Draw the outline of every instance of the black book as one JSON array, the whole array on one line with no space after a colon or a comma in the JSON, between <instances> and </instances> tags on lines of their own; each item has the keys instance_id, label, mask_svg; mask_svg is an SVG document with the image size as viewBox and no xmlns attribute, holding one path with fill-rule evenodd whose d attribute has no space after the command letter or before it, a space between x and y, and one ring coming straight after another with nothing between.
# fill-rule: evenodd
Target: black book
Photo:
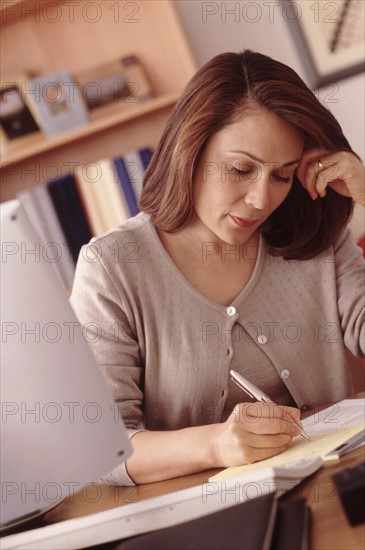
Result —
<instances>
[{"instance_id":1,"label":"black book","mask_svg":"<svg viewBox=\"0 0 365 550\"><path fill-rule=\"evenodd\" d=\"M92 235L85 210L78 192L75 179L73 175L69 174L54 180L47 182L47 189L51 198L54 208L66 238L73 259L76 264L81 246L89 242L92 237Z\"/></svg>"}]
</instances>

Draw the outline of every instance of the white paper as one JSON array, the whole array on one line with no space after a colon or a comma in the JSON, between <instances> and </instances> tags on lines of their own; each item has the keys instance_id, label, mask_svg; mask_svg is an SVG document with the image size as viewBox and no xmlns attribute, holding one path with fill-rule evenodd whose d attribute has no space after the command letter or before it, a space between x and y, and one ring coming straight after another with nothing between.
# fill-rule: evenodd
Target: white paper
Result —
<instances>
[{"instance_id":1,"label":"white paper","mask_svg":"<svg viewBox=\"0 0 365 550\"><path fill-rule=\"evenodd\" d=\"M365 422L365 398L361 399L346 399L334 404L319 412L316 412L302 421L303 426L306 433L311 436L320 433L325 433L345 427Z\"/></svg>"}]
</instances>

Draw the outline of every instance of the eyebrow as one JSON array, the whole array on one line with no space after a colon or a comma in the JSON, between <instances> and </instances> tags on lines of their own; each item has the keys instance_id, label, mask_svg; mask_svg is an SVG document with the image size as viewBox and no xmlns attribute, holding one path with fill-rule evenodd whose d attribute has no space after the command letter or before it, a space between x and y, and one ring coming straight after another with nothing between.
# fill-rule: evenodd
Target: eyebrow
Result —
<instances>
[{"instance_id":1,"label":"eyebrow","mask_svg":"<svg viewBox=\"0 0 365 550\"><path fill-rule=\"evenodd\" d=\"M255 161L258 162L265 164L265 161L246 151L240 150L230 150L229 152L241 154L243 154ZM300 159L295 159L297 160L290 161L282 165L278 166L278 168L287 167L296 164L300 162Z\"/></svg>"}]
</instances>

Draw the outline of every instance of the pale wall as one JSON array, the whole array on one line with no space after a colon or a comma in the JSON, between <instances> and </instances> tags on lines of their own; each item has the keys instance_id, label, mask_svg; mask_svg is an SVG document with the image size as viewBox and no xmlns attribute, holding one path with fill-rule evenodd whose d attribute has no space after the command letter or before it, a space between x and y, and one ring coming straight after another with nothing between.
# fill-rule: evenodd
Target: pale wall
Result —
<instances>
[{"instance_id":1,"label":"pale wall","mask_svg":"<svg viewBox=\"0 0 365 550\"><path fill-rule=\"evenodd\" d=\"M199 65L203 64L216 54L226 51L237 51L247 48L269 55L291 66L305 81L313 89L315 78L311 75L306 63L305 56L301 54L295 38L295 29L284 18L278 1L242 2L204 2L200 0L176 0L175 2ZM364 128L365 124L364 103L364 73L335 83L318 91L319 97L333 113L339 121L354 150L364 159ZM365 232L365 217L363 208L357 207L351 225L357 238ZM229 10L234 10L238 3L241 7L250 4L260 4L262 15L258 21L251 23L246 20L255 19L255 11L249 11L245 21L241 8L229 14Z\"/></svg>"}]
</instances>

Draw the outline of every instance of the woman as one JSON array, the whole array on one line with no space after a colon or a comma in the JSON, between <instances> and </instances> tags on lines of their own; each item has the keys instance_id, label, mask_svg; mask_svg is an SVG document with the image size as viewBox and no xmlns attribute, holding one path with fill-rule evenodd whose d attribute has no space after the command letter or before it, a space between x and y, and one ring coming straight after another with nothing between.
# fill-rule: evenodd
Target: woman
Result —
<instances>
[{"instance_id":1,"label":"woman","mask_svg":"<svg viewBox=\"0 0 365 550\"><path fill-rule=\"evenodd\" d=\"M300 410L350 395L351 384L345 356L345 347L357 355L364 355L363 265L360 252L346 227L355 201L365 205L364 169L332 115L290 68L263 55L248 51L218 55L197 72L185 89L170 118L145 177L139 215L89 245L88 253L80 255L71 301L81 322L95 332L93 348L132 439L134 454L105 478L108 483L126 484L156 481L215 467L224 467L258 461L283 451L301 430L291 419L300 419ZM229 370L234 368L272 397L277 405L253 404L230 379Z\"/></svg>"}]
</instances>

